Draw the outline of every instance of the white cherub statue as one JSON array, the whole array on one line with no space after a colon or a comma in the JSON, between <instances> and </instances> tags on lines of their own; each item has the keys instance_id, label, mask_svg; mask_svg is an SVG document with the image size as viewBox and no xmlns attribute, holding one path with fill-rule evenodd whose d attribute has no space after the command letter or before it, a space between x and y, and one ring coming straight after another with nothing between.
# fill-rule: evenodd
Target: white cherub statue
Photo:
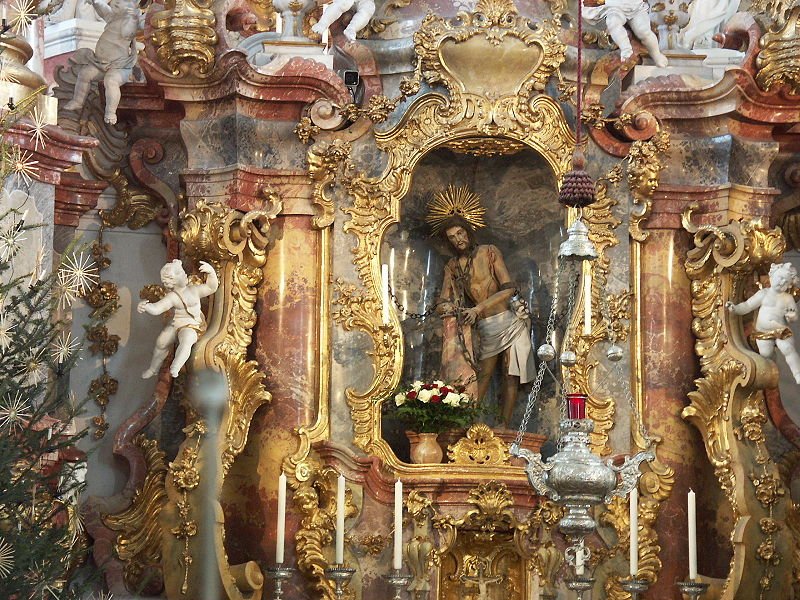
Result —
<instances>
[{"instance_id":1,"label":"white cherub statue","mask_svg":"<svg viewBox=\"0 0 800 600\"><path fill-rule=\"evenodd\" d=\"M94 51L84 48L76 51L72 59L80 68L75 86L72 100L63 107L72 111L80 109L85 102L92 81L103 79L105 93L105 109L104 120L112 125L117 122L116 112L121 96L120 86L128 81L137 59L136 34L143 25L143 17L136 0L110 0L108 4L94 0L84 0L93 6L95 10L107 23L97 43Z\"/></svg>"},{"instance_id":2,"label":"white cherub statue","mask_svg":"<svg viewBox=\"0 0 800 600\"><path fill-rule=\"evenodd\" d=\"M689 20L686 26L680 32L682 44L689 49L696 48L711 48L713 43L712 36L719 31L721 26L728 22L738 10L740 4L739 0L693 0L689 6Z\"/></svg>"},{"instance_id":3,"label":"white cherub statue","mask_svg":"<svg viewBox=\"0 0 800 600\"><path fill-rule=\"evenodd\" d=\"M375 11L375 4L373 0L332 0L324 9L320 20L312 26L312 31L321 35L336 21L346 12L355 7L356 10L350 22L343 32L345 36L353 42L356 38L356 34L362 29L367 26Z\"/></svg>"},{"instance_id":4,"label":"white cherub statue","mask_svg":"<svg viewBox=\"0 0 800 600\"><path fill-rule=\"evenodd\" d=\"M583 0L584 7L582 12L584 20L593 25L599 25L604 19L607 32L620 49L622 62L626 61L632 56L633 51L629 36L625 28L627 22L633 32L645 47L656 65L661 68L668 66L668 59L660 50L657 36L652 32L649 11L649 5L643 0Z\"/></svg>"},{"instance_id":5,"label":"white cherub statue","mask_svg":"<svg viewBox=\"0 0 800 600\"><path fill-rule=\"evenodd\" d=\"M743 303L726 302L726 309L738 315L743 315L759 309L755 324L755 339L760 355L771 359L776 345L783 354L796 382L800 384L800 356L795 348L789 323L796 321L798 317L796 303L790 289L800 283L795 267L789 263L772 264L769 273L770 287L761 289Z\"/></svg>"},{"instance_id":6,"label":"white cherub statue","mask_svg":"<svg viewBox=\"0 0 800 600\"><path fill-rule=\"evenodd\" d=\"M146 379L156 374L159 369L171 346L177 338L178 344L173 361L170 366L170 372L173 377L177 377L181 369L189 358L192 348L206 328L205 318L202 313L200 299L214 293L218 287L218 279L213 267L205 262L200 262L199 270L207 275L206 282L202 284L191 284L180 260L176 259L163 266L160 272L162 283L168 293L158 302L152 303L146 300L139 303L137 308L138 312L159 315L173 308L174 313L171 323L166 326L158 336L150 366L141 376Z\"/></svg>"}]
</instances>

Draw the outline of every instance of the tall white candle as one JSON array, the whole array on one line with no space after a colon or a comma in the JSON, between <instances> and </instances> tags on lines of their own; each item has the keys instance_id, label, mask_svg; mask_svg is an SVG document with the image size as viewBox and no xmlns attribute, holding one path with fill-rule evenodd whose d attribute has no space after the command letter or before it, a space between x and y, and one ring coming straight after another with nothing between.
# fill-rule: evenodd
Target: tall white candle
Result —
<instances>
[{"instance_id":1,"label":"tall white candle","mask_svg":"<svg viewBox=\"0 0 800 600\"><path fill-rule=\"evenodd\" d=\"M693 581L697 579L697 567L696 512L696 494L690 489L688 493L688 539L689 561L689 578Z\"/></svg>"},{"instance_id":2,"label":"tall white candle","mask_svg":"<svg viewBox=\"0 0 800 600\"><path fill-rule=\"evenodd\" d=\"M583 576L585 571L584 564L585 559L584 552L584 543L582 539L581 542L576 552L575 558L576 568L576 576Z\"/></svg>"},{"instance_id":3,"label":"tall white candle","mask_svg":"<svg viewBox=\"0 0 800 600\"><path fill-rule=\"evenodd\" d=\"M340 474L337 481L336 520L335 560L336 564L341 565L344 561L344 531L345 509L345 480L344 476Z\"/></svg>"},{"instance_id":4,"label":"tall white candle","mask_svg":"<svg viewBox=\"0 0 800 600\"><path fill-rule=\"evenodd\" d=\"M381 269L381 282L382 304L382 321L384 325L389 325L389 265L384 263Z\"/></svg>"},{"instance_id":5,"label":"tall white candle","mask_svg":"<svg viewBox=\"0 0 800 600\"><path fill-rule=\"evenodd\" d=\"M629 518L630 524L630 554L629 558L630 568L630 576L636 577L638 570L638 488L634 487L630 494Z\"/></svg>"},{"instance_id":6,"label":"tall white candle","mask_svg":"<svg viewBox=\"0 0 800 600\"><path fill-rule=\"evenodd\" d=\"M275 563L279 565L284 562L284 549L285 527L286 505L286 493L287 479L285 474L282 472L279 478L278 489L277 521Z\"/></svg>"},{"instance_id":7,"label":"tall white candle","mask_svg":"<svg viewBox=\"0 0 800 600\"><path fill-rule=\"evenodd\" d=\"M402 501L403 497L403 487L402 482L398 479L395 484L394 509L394 538L393 567L396 571L402 569L402 541L403 537L402 520L403 505Z\"/></svg>"},{"instance_id":8,"label":"tall white candle","mask_svg":"<svg viewBox=\"0 0 800 600\"><path fill-rule=\"evenodd\" d=\"M7 7L6 5L8 0L0 0L0 18L4 22L6 22L7 18Z\"/></svg>"},{"instance_id":9,"label":"tall white candle","mask_svg":"<svg viewBox=\"0 0 800 600\"><path fill-rule=\"evenodd\" d=\"M591 321L592 315L592 284L591 267L589 261L583 261L583 280L584 310L584 324L583 333L587 336L591 335L592 329Z\"/></svg>"}]
</instances>

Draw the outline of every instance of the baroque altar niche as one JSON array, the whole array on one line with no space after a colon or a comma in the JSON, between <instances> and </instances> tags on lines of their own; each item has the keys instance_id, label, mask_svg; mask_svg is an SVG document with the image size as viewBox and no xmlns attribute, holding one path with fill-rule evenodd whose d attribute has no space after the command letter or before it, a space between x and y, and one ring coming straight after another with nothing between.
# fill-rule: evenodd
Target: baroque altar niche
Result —
<instances>
[{"instance_id":1,"label":"baroque altar niche","mask_svg":"<svg viewBox=\"0 0 800 600\"><path fill-rule=\"evenodd\" d=\"M478 367L478 335L468 335L478 328L452 322L446 326L441 313L445 266L455 254L443 231L435 234L426 220L432 199L459 193L473 193L484 214L485 226L475 231L474 244L494 246L506 267L512 283L531 313L524 337L531 339L531 353L542 343L551 302L558 248L564 230L564 215L557 201L557 187L552 168L534 151L523 151L512 155L486 157L460 154L442 148L426 156L415 169L410 190L401 201L399 223L387 230L381 245L381 263L388 266L390 306L398 318L402 332L404 357L400 385L405 388L414 381L456 383L457 376L474 397L478 392L477 375L468 361ZM509 423L503 421L503 384L508 369L501 353L480 406L483 412L478 419L499 429L517 427L531 383L515 386L513 414ZM389 415L383 417L383 435L400 459L408 462L408 441L402 430L409 428ZM533 431L554 438L558 420L554 403L548 402L536 416ZM555 392L550 385L543 393L544 398L551 398Z\"/></svg>"}]
</instances>

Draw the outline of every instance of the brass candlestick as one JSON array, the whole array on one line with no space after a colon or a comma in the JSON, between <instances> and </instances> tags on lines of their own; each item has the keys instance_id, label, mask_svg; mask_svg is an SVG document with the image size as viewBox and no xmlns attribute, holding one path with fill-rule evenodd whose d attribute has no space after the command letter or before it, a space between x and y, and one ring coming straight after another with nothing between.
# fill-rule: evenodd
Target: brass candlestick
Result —
<instances>
[{"instance_id":1,"label":"brass candlestick","mask_svg":"<svg viewBox=\"0 0 800 600\"><path fill-rule=\"evenodd\" d=\"M348 567L343 564L336 564L325 569L325 573L326 577L335 582L335 594L337 599L344 597L345 592L345 588L355 572L355 569Z\"/></svg>"},{"instance_id":2,"label":"brass candlestick","mask_svg":"<svg viewBox=\"0 0 800 600\"><path fill-rule=\"evenodd\" d=\"M676 584L682 594L688 595L691 600L696 600L701 597L705 593L709 586L709 584L691 580L689 581L677 582Z\"/></svg>"},{"instance_id":3,"label":"brass candlestick","mask_svg":"<svg viewBox=\"0 0 800 600\"><path fill-rule=\"evenodd\" d=\"M296 569L290 567L286 567L282 565L276 565L276 566L264 569L264 574L266 578L274 580L275 582L274 600L283 600L283 585L285 581L292 577L292 576Z\"/></svg>"},{"instance_id":4,"label":"brass candlestick","mask_svg":"<svg viewBox=\"0 0 800 600\"><path fill-rule=\"evenodd\" d=\"M566 580L566 584L569 589L577 592L577 597L579 600L583 600L583 596L584 592L591 590L595 582L595 578L591 577L578 576Z\"/></svg>"},{"instance_id":5,"label":"brass candlestick","mask_svg":"<svg viewBox=\"0 0 800 600\"><path fill-rule=\"evenodd\" d=\"M389 584L394 590L393 600L402 600L402 592L407 586L411 579L411 576L401 574L401 569L393 569L390 574L385 576L385 578Z\"/></svg>"},{"instance_id":6,"label":"brass candlestick","mask_svg":"<svg viewBox=\"0 0 800 600\"><path fill-rule=\"evenodd\" d=\"M621 580L620 582L622 589L630 593L631 595L631 600L639 600L639 595L647 591L649 587L649 582L644 579L629 578Z\"/></svg>"}]
</instances>

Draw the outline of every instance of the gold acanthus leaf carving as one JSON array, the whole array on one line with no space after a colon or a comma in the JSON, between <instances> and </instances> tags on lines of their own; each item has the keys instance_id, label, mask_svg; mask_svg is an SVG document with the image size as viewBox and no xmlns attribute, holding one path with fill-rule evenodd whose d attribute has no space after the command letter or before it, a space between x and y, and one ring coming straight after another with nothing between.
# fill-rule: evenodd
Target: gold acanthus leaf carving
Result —
<instances>
[{"instance_id":1,"label":"gold acanthus leaf carving","mask_svg":"<svg viewBox=\"0 0 800 600\"><path fill-rule=\"evenodd\" d=\"M166 500L165 481L168 470L164 452L159 449L157 441L147 439L144 434L139 434L134 440L134 445L143 451L147 472L142 486L135 492L130 506L118 513L103 515L103 521L109 529L119 532L114 543L114 553L124 564L123 570L126 588L131 591L144 589L155 572L161 572L161 541L163 532L159 520L161 510Z\"/></svg>"},{"instance_id":2,"label":"gold acanthus leaf carving","mask_svg":"<svg viewBox=\"0 0 800 600\"><path fill-rule=\"evenodd\" d=\"M313 219L313 225L317 228L321 229L332 224L334 219L334 208L333 201L325 195L327 190L331 187L340 164L349 164L348 160L351 153L351 144L343 140L337 139L330 141L323 141L315 143L308 151L307 158L309 176L313 183L312 196L312 203L319 208L319 213Z\"/></svg>"},{"instance_id":3,"label":"gold acanthus leaf carving","mask_svg":"<svg viewBox=\"0 0 800 600\"><path fill-rule=\"evenodd\" d=\"M794 6L783 23L766 32L760 40L761 49L756 59L757 70L756 81L761 88L768 91L784 86L793 94L800 94L800 60L798 56L798 37L800 30L797 25L800 18L800 6Z\"/></svg>"},{"instance_id":4,"label":"gold acanthus leaf carving","mask_svg":"<svg viewBox=\"0 0 800 600\"><path fill-rule=\"evenodd\" d=\"M182 213L180 234L188 261L209 261L218 273L220 286L209 302L206 331L194 346L190 365L194 371L212 370L223 373L228 389L228 399L222 422L207 436L204 421L195 421L186 428L187 436L181 446L167 482L168 502L164 509L165 517L173 526L170 530L182 547L167 538L164 543L164 558L172 560L180 553L180 563L183 568L183 581L178 582L172 570L165 569L166 593L198 596L200 579L189 576L190 565L197 563L199 554L209 552L197 537L199 526L198 519L208 493L218 494L231 463L244 447L253 414L258 407L272 399L264 384L264 374L256 362L248 359L247 353L256 319L255 305L266 259L271 222L282 208L281 200L270 190L262 190L267 208L243 213L219 203L198 201L193 208ZM243 598L224 551L224 520L214 524L213 531L205 532L202 537L213 542L218 563L214 576L226 595L233 600ZM221 477L215 482L201 482L201 467L209 461L220 459Z\"/></svg>"},{"instance_id":5,"label":"gold acanthus leaf carving","mask_svg":"<svg viewBox=\"0 0 800 600\"><path fill-rule=\"evenodd\" d=\"M448 457L450 461L459 464L491 465L496 464L508 464L510 457L509 450L504 441L494 436L493 430L484 424L474 424L468 430L465 437L448 447Z\"/></svg>"},{"instance_id":6,"label":"gold acanthus leaf carving","mask_svg":"<svg viewBox=\"0 0 800 600\"><path fill-rule=\"evenodd\" d=\"M634 240L643 241L647 238L647 234L642 228L643 223L649 216L652 206L652 197L659 184L660 173L663 167L659 159L669 148L670 141L668 132L660 130L650 140L638 140L632 144L627 157L628 164L627 179L633 198L634 205L631 210L629 228L630 234Z\"/></svg>"},{"instance_id":7,"label":"gold acanthus leaf carving","mask_svg":"<svg viewBox=\"0 0 800 600\"><path fill-rule=\"evenodd\" d=\"M299 528L295 536L298 569L313 580L313 587L324 600L345 600L354 598L353 592L347 587L343 597L337 596L333 582L325 574L325 569L333 563L325 557L325 548L331 544L335 529L336 495L338 472L331 466L320 467L315 465L307 480L300 482L293 496L293 502L302 516ZM346 487L345 502L345 518L351 518L357 515L358 510L352 500L352 491Z\"/></svg>"},{"instance_id":8,"label":"gold acanthus leaf carving","mask_svg":"<svg viewBox=\"0 0 800 600\"><path fill-rule=\"evenodd\" d=\"M332 311L332 318L342 326L346 331L361 330L368 332L375 344L374 350L370 353L373 357L376 375L390 373L399 354L402 365L402 347L398 331L394 328L383 325L377 290L372 289L370 293L352 284L347 284L340 279L335 282L333 304L339 308ZM361 394L349 388L346 393L354 429L354 443L366 451L371 451L371 441L374 424L380 420L380 405L370 401L370 398L385 398L397 386L398 372L396 377L390 378L377 377L366 391Z\"/></svg>"},{"instance_id":9,"label":"gold acanthus leaf carving","mask_svg":"<svg viewBox=\"0 0 800 600\"><path fill-rule=\"evenodd\" d=\"M111 184L117 193L117 202L111 210L100 210L100 217L106 227L117 227L125 224L132 229L139 229L154 220L165 207L163 201L152 193L131 185L128 179L120 169L116 169L110 176L105 176L100 172L93 170L94 173Z\"/></svg>"},{"instance_id":10,"label":"gold acanthus leaf carving","mask_svg":"<svg viewBox=\"0 0 800 600\"><path fill-rule=\"evenodd\" d=\"M215 53L218 37L215 30L216 20L214 13L211 9L211 0L166 0L164 10L155 12L151 18L152 30L151 37L160 65L176 77L183 77L191 73L198 76L208 75L215 62Z\"/></svg>"},{"instance_id":11,"label":"gold acanthus leaf carving","mask_svg":"<svg viewBox=\"0 0 800 600\"><path fill-rule=\"evenodd\" d=\"M776 545L784 545L786 533L772 526L772 520L780 520L787 511L784 488L764 440L762 425L766 421L763 391L777 377L774 364L750 350L745 341L740 321L725 310L726 300L736 301L755 272L778 260L786 247L780 229L767 229L759 220L730 222L727 226L694 226L689 209L684 215L684 227L694 235L694 247L687 253L686 270L691 282L693 320L692 330L696 338L695 350L700 360L702 377L695 382L697 389L689 393L691 404L683 410L683 417L697 427L703 438L707 454L734 516L731 538L734 551L729 575L725 585L732 597L764 597L766 591L779 588L789 579L788 566L776 564L772 559Z\"/></svg>"}]
</instances>

